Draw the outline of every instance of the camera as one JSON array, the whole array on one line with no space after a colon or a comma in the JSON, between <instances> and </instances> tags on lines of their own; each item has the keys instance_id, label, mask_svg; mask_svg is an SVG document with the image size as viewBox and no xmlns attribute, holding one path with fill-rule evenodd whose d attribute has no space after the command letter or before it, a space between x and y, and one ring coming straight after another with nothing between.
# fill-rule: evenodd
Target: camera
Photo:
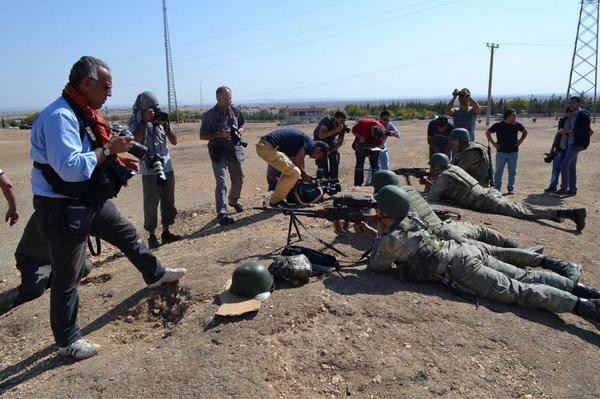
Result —
<instances>
[{"instance_id":1,"label":"camera","mask_svg":"<svg viewBox=\"0 0 600 399\"><path fill-rule=\"evenodd\" d=\"M167 179L163 168L164 158L159 154L155 154L149 158L147 162L150 168L152 168L157 179L157 184L160 186L166 185Z\"/></svg>"},{"instance_id":2,"label":"camera","mask_svg":"<svg viewBox=\"0 0 600 399\"><path fill-rule=\"evenodd\" d=\"M152 121L154 123L156 123L160 121L169 122L169 114L163 111L162 111L160 107L155 105L152 108L154 112L154 117Z\"/></svg>"},{"instance_id":3,"label":"camera","mask_svg":"<svg viewBox=\"0 0 600 399\"><path fill-rule=\"evenodd\" d=\"M348 133L350 132L350 128L345 125L343 125L342 132L343 133Z\"/></svg>"},{"instance_id":4,"label":"camera","mask_svg":"<svg viewBox=\"0 0 600 399\"><path fill-rule=\"evenodd\" d=\"M342 191L341 183L340 183L338 179L316 179L315 182L317 185L321 187L324 193L329 195L332 196Z\"/></svg>"},{"instance_id":5,"label":"camera","mask_svg":"<svg viewBox=\"0 0 600 399\"><path fill-rule=\"evenodd\" d=\"M234 125L230 129L230 133L233 138L244 148L248 146L248 142L242 139L241 135L240 135L238 127Z\"/></svg>"},{"instance_id":6,"label":"camera","mask_svg":"<svg viewBox=\"0 0 600 399\"><path fill-rule=\"evenodd\" d=\"M555 152L552 152L548 153L544 153L544 162L547 163L551 163L553 160L555 156Z\"/></svg>"},{"instance_id":7,"label":"camera","mask_svg":"<svg viewBox=\"0 0 600 399\"><path fill-rule=\"evenodd\" d=\"M132 148L127 152L139 159L141 159L146 153L148 149L145 145L140 144L139 142L133 141L132 142ZM125 137L129 136L133 137L133 135L129 130L125 129L117 129L113 128L112 130L119 133L119 136L123 136Z\"/></svg>"}]
</instances>

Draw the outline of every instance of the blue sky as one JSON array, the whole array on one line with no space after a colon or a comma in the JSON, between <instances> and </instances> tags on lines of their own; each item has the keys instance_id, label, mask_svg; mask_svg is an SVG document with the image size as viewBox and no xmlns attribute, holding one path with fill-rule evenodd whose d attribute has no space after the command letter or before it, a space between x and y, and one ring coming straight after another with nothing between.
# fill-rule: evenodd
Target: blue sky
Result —
<instances>
[{"instance_id":1,"label":"blue sky","mask_svg":"<svg viewBox=\"0 0 600 399\"><path fill-rule=\"evenodd\" d=\"M566 89L579 10L578 0L369 0L282 1L278 0L214 1L168 0L167 4L177 95L180 104L213 104L215 87L225 84L233 88L235 103L272 99L375 98L413 98L446 95L455 87L469 87L474 94L486 95L489 57L485 42L500 42L494 66L494 94L564 93ZM108 0L97 2L69 0L39 1L29 0L3 1L3 6L0 75L0 110L42 107L59 95L74 61L82 55L93 55L104 59L111 67L113 75L113 97L106 102L108 107L130 106L139 92L150 89L166 104L166 87L161 0Z\"/></svg>"}]
</instances>

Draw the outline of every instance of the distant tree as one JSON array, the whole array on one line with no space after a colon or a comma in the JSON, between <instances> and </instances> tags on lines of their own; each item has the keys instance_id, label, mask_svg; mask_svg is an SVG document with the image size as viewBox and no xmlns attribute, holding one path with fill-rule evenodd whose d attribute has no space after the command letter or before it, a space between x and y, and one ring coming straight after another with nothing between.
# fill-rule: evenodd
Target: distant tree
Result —
<instances>
[{"instance_id":1,"label":"distant tree","mask_svg":"<svg viewBox=\"0 0 600 399\"><path fill-rule=\"evenodd\" d=\"M23 119L23 123L30 124L30 125L33 124L33 123L39 114L39 112L34 112L28 115Z\"/></svg>"},{"instance_id":2,"label":"distant tree","mask_svg":"<svg viewBox=\"0 0 600 399\"><path fill-rule=\"evenodd\" d=\"M528 109L529 105L529 101L518 97L511 100L506 103L506 108L512 108L516 110L518 112L526 112Z\"/></svg>"}]
</instances>

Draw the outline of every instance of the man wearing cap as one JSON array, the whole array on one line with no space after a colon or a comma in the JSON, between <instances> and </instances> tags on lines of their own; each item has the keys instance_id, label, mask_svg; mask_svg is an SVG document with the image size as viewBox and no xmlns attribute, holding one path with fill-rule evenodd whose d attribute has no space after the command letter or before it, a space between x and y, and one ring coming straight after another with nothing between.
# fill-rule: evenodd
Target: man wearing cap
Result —
<instances>
[{"instance_id":1,"label":"man wearing cap","mask_svg":"<svg viewBox=\"0 0 600 399\"><path fill-rule=\"evenodd\" d=\"M352 128L351 132L355 137L352 147L355 152L356 158L356 163L354 177L354 186L362 186L364 179L364 164L365 158L369 158L370 169L374 172L379 170L379 156L381 151L381 147L384 143L386 138L385 129L381 122L371 118L362 118Z\"/></svg>"},{"instance_id":2,"label":"man wearing cap","mask_svg":"<svg viewBox=\"0 0 600 399\"><path fill-rule=\"evenodd\" d=\"M469 141L469 134L467 130L463 128L454 128L451 133L449 142L453 148L454 154L451 163L461 168L477 180L482 187L489 187L490 179L490 162L487 156L485 147L481 144Z\"/></svg>"},{"instance_id":3,"label":"man wearing cap","mask_svg":"<svg viewBox=\"0 0 600 399\"><path fill-rule=\"evenodd\" d=\"M174 223L177 212L175 205L175 179L172 162L167 144L167 139L173 145L177 145L177 138L171 129L168 120L159 120L162 113L156 114L156 110L160 111L158 99L153 93L146 91L138 95L133 106L133 110L129 122L129 129L134 135L135 140L145 145L148 149L145 155L140 160L140 173L142 177L144 217L144 229L149 233L148 245L151 249L159 247L159 243L155 233L157 225L157 209L160 204L162 230L161 239L162 245L182 238L170 232L169 227ZM165 180L161 180L162 176L157 175L153 166L155 162L159 162L163 169Z\"/></svg>"},{"instance_id":4,"label":"man wearing cap","mask_svg":"<svg viewBox=\"0 0 600 399\"><path fill-rule=\"evenodd\" d=\"M322 141L315 141L303 132L298 129L292 128L282 128L274 131L260 138L256 146L257 155L281 174L274 191L269 200L270 206L286 206L285 199L298 180L311 181L313 178L305 170L305 156L318 160L326 157L329 150L328 144Z\"/></svg>"},{"instance_id":5,"label":"man wearing cap","mask_svg":"<svg viewBox=\"0 0 600 399\"><path fill-rule=\"evenodd\" d=\"M429 156L435 153L444 153L452 160L452 147L449 142L449 138L450 134L454 128L454 125L450 122L446 116L440 116L429 122L427 130L427 140L429 147Z\"/></svg>"},{"instance_id":6,"label":"man wearing cap","mask_svg":"<svg viewBox=\"0 0 600 399\"><path fill-rule=\"evenodd\" d=\"M339 110L332 116L327 116L320 120L313 133L315 141L322 141L328 144L330 149L327 156L315 161L317 166L317 178L334 179L338 179L340 158L339 149L343 144L345 135L348 129L345 124L347 117L345 111Z\"/></svg>"},{"instance_id":7,"label":"man wearing cap","mask_svg":"<svg viewBox=\"0 0 600 399\"><path fill-rule=\"evenodd\" d=\"M454 289L469 295L530 308L538 308L557 313L571 312L575 314L600 320L600 290L589 286L577 283L567 278L548 271L523 269L501 261L486 253L477 247L466 243L459 244L453 240L442 240L429 232L426 223L409 213L409 198L405 191L395 185L386 185L375 196L378 206L378 225L376 229L365 225L364 233L375 239L368 266L369 270L376 272L389 272L395 265L398 275L407 280L429 282L442 282Z\"/></svg>"},{"instance_id":8,"label":"man wearing cap","mask_svg":"<svg viewBox=\"0 0 600 399\"><path fill-rule=\"evenodd\" d=\"M446 115L453 118L453 123L455 128L463 128L467 130L469 134L470 141L475 141L475 126L478 115L480 111L480 107L476 100L471 97L471 92L466 88L461 89L463 90L454 89L450 102L446 105L445 112ZM459 101L459 107L455 109L454 105L457 97Z\"/></svg>"},{"instance_id":9,"label":"man wearing cap","mask_svg":"<svg viewBox=\"0 0 600 399\"><path fill-rule=\"evenodd\" d=\"M565 218L572 220L576 225L577 231L582 231L585 226L586 208L573 208L565 209L557 207L541 207L523 203L519 203L511 201L494 188L484 188L470 175L460 167L450 164L448 157L444 154L435 154L429 159L431 181L425 178L420 181L426 185L429 201L445 200L468 209L513 217L528 220L536 220L545 219L560 222Z\"/></svg>"}]
</instances>

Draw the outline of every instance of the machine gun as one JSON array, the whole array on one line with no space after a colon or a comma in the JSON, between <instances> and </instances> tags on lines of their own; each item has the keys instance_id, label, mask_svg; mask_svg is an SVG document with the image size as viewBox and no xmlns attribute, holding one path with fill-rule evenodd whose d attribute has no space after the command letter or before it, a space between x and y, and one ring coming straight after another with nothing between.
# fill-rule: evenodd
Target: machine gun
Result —
<instances>
[{"instance_id":1,"label":"machine gun","mask_svg":"<svg viewBox=\"0 0 600 399\"><path fill-rule=\"evenodd\" d=\"M408 185L410 185L410 177L413 176L417 178L423 178L429 176L429 171L427 168L413 167L407 168L400 168L392 170L395 173L400 176L404 176Z\"/></svg>"}]
</instances>

